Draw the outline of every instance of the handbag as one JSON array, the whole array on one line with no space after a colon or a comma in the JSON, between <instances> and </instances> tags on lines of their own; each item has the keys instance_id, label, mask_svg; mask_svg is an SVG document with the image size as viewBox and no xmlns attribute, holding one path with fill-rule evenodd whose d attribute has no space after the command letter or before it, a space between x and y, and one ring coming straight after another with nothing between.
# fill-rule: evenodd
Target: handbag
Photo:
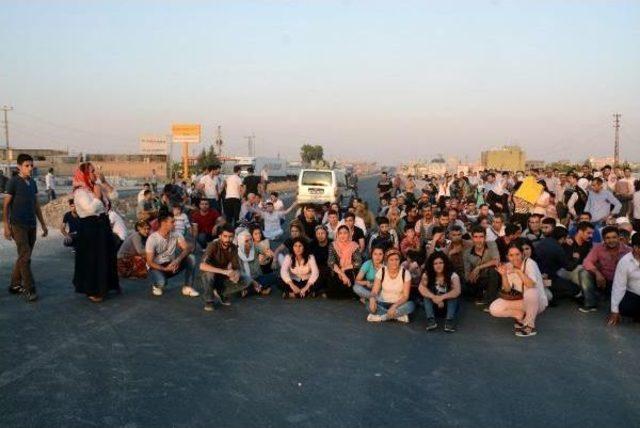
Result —
<instances>
[{"instance_id":1,"label":"handbag","mask_svg":"<svg viewBox=\"0 0 640 428\"><path fill-rule=\"evenodd\" d=\"M499 292L499 297L505 300L512 301L522 300L523 298L523 292L516 289L515 289L512 284L510 290L506 291L502 289ZM523 272L526 265L527 260L525 260L523 264L522 268Z\"/></svg>"}]
</instances>

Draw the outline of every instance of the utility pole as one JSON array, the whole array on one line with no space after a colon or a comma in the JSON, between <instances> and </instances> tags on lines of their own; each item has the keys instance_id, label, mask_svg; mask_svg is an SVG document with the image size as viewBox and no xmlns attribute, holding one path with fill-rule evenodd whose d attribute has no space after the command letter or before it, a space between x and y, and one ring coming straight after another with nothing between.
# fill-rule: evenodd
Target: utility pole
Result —
<instances>
[{"instance_id":1,"label":"utility pole","mask_svg":"<svg viewBox=\"0 0 640 428\"><path fill-rule=\"evenodd\" d=\"M5 105L2 108L4 116L5 141L6 145L6 153L5 157L9 160L10 159L9 152L10 145L9 134L9 129L8 114L7 116L8 111L12 111L14 107Z\"/></svg>"},{"instance_id":2,"label":"utility pole","mask_svg":"<svg viewBox=\"0 0 640 428\"><path fill-rule=\"evenodd\" d=\"M619 164L619 136L620 122L621 114L617 113L613 114L614 122L614 127L615 131L614 138L614 165L618 166Z\"/></svg>"},{"instance_id":3,"label":"utility pole","mask_svg":"<svg viewBox=\"0 0 640 428\"><path fill-rule=\"evenodd\" d=\"M221 158L222 152L223 141L221 131L221 127L219 124L217 127L217 133L216 138L214 143L216 147L217 155L217 156Z\"/></svg>"}]
</instances>

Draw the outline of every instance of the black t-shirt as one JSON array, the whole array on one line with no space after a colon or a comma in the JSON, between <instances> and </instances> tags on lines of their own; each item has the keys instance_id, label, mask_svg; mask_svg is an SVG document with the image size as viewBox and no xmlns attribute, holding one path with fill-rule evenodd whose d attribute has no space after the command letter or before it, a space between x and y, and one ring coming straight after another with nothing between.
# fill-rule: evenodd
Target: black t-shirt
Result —
<instances>
[{"instance_id":1,"label":"black t-shirt","mask_svg":"<svg viewBox=\"0 0 640 428\"><path fill-rule=\"evenodd\" d=\"M361 239L365 239L365 235L363 231L360 227L356 226L354 226L354 230L352 238L352 242L353 241L359 244L359 240Z\"/></svg>"},{"instance_id":2,"label":"black t-shirt","mask_svg":"<svg viewBox=\"0 0 640 428\"><path fill-rule=\"evenodd\" d=\"M12 196L12 199L9 208L10 223L30 227L36 227L36 220L35 211L38 189L35 181L31 178L26 180L17 175L10 178L6 186L6 193Z\"/></svg>"},{"instance_id":3,"label":"black t-shirt","mask_svg":"<svg viewBox=\"0 0 640 428\"><path fill-rule=\"evenodd\" d=\"M304 229L305 235L306 235L308 239L313 239L315 236L315 230L316 226L320 225L320 222L315 219L311 220L313 221L308 221L302 213L299 217L298 215L298 220L301 222Z\"/></svg>"},{"instance_id":4,"label":"black t-shirt","mask_svg":"<svg viewBox=\"0 0 640 428\"><path fill-rule=\"evenodd\" d=\"M329 242L324 246L320 246L316 240L313 240L311 244L311 252L314 256L318 267L327 267L328 255L329 250L331 243Z\"/></svg>"},{"instance_id":5,"label":"black t-shirt","mask_svg":"<svg viewBox=\"0 0 640 428\"><path fill-rule=\"evenodd\" d=\"M243 185L245 186L246 190L245 194L253 193L254 194L259 194L259 190L258 188L261 181L261 177L254 175L249 175L243 179Z\"/></svg>"},{"instance_id":6,"label":"black t-shirt","mask_svg":"<svg viewBox=\"0 0 640 428\"><path fill-rule=\"evenodd\" d=\"M565 244L563 246L567 255L571 261L577 264L582 264L582 263L592 248L592 242L588 241L583 243L582 245L578 245L575 241L570 245ZM577 258L573 257L576 253L579 257Z\"/></svg>"},{"instance_id":7,"label":"black t-shirt","mask_svg":"<svg viewBox=\"0 0 640 428\"><path fill-rule=\"evenodd\" d=\"M379 181L377 186L379 190L382 194L388 193L392 187L392 184L390 180L384 181L380 180L382 181Z\"/></svg>"},{"instance_id":8,"label":"black t-shirt","mask_svg":"<svg viewBox=\"0 0 640 428\"><path fill-rule=\"evenodd\" d=\"M63 223L68 225L68 232L71 233L76 233L78 230L79 218L77 215L75 216L70 212L66 212L63 218Z\"/></svg>"}]
</instances>

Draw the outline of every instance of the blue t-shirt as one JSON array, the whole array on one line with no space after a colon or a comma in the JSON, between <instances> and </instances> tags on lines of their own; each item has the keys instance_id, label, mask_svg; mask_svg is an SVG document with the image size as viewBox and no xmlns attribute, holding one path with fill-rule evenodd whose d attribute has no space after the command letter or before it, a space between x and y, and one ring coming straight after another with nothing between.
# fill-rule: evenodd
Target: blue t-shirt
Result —
<instances>
[{"instance_id":1,"label":"blue t-shirt","mask_svg":"<svg viewBox=\"0 0 640 428\"><path fill-rule=\"evenodd\" d=\"M377 271L374 266L372 260L366 260L368 261L364 262L359 271L364 273L364 279L370 282L372 282L375 280L375 276Z\"/></svg>"},{"instance_id":2,"label":"blue t-shirt","mask_svg":"<svg viewBox=\"0 0 640 428\"><path fill-rule=\"evenodd\" d=\"M9 208L10 224L20 225L30 227L36 227L36 217L35 212L37 193L38 192L36 182L31 178L26 180L17 175L10 178L6 187L6 194L12 195L12 199Z\"/></svg>"}]
</instances>

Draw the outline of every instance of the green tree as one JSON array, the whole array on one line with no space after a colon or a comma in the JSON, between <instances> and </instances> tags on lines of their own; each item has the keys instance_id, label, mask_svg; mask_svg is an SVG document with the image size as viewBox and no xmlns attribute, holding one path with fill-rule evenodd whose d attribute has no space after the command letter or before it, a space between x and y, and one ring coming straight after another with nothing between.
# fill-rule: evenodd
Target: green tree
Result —
<instances>
[{"instance_id":1,"label":"green tree","mask_svg":"<svg viewBox=\"0 0 640 428\"><path fill-rule=\"evenodd\" d=\"M324 152L322 145L315 145L305 144L301 147L300 154L301 160L305 163L309 164L313 161L319 161L323 160Z\"/></svg>"},{"instance_id":2,"label":"green tree","mask_svg":"<svg viewBox=\"0 0 640 428\"><path fill-rule=\"evenodd\" d=\"M219 158L215 153L213 145L207 149L203 148L201 152L198 156L196 164L198 171L202 171L205 168L210 165L216 164L220 164Z\"/></svg>"}]
</instances>

